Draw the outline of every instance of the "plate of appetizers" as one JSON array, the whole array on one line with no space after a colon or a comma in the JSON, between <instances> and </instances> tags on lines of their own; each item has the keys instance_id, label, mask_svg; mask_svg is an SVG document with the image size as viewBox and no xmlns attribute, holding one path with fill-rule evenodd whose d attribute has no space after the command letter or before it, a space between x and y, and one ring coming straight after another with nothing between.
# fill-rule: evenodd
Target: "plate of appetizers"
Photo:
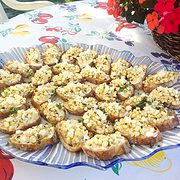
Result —
<instances>
[{"instance_id":1,"label":"plate of appetizers","mask_svg":"<svg viewBox=\"0 0 180 180\"><path fill-rule=\"evenodd\" d=\"M104 170L111 167L118 162L139 160L147 158L161 150L174 148L180 146L180 127L179 123L180 113L180 82L179 72L167 69L163 64L154 62L148 57L136 57L129 51L119 51L103 45L90 45L78 43L74 45L59 43L57 44L45 44L27 48L19 47L0 54L0 148L6 152L23 161L35 164L65 169L77 166L88 166Z\"/></svg>"}]
</instances>

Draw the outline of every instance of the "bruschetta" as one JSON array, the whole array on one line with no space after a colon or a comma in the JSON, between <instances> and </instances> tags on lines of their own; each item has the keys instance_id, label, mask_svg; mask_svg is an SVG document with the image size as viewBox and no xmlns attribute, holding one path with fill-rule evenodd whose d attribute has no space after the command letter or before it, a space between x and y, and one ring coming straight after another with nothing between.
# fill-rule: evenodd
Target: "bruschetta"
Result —
<instances>
[{"instance_id":1,"label":"bruschetta","mask_svg":"<svg viewBox=\"0 0 180 180\"><path fill-rule=\"evenodd\" d=\"M9 86L11 87L6 88L1 92L1 96L3 97L14 96L15 94L27 98L31 97L31 96L34 91L35 87L31 84L25 83L21 83L23 84L17 84L13 86Z\"/></svg>"},{"instance_id":2,"label":"bruschetta","mask_svg":"<svg viewBox=\"0 0 180 180\"><path fill-rule=\"evenodd\" d=\"M62 87L58 87L56 91L57 95L62 99L65 101L69 101L67 100L72 99L76 97L77 96L86 97L91 95L92 94L92 90L90 86L85 84L78 83L74 84L76 83L68 83L66 86Z\"/></svg>"},{"instance_id":3,"label":"bruschetta","mask_svg":"<svg viewBox=\"0 0 180 180\"><path fill-rule=\"evenodd\" d=\"M109 101L107 102L111 101L111 102L116 100L117 96L117 92L116 92L114 87L111 86L106 84L107 83L103 83L103 84L98 85L96 88L94 93L96 98L101 101Z\"/></svg>"},{"instance_id":4,"label":"bruschetta","mask_svg":"<svg viewBox=\"0 0 180 180\"><path fill-rule=\"evenodd\" d=\"M51 81L55 84L53 85L60 86L64 86L68 84L70 82L79 83L77 82L82 82L83 80L83 78L81 74L79 73L75 73L68 71L64 71L58 75L53 76Z\"/></svg>"},{"instance_id":5,"label":"bruschetta","mask_svg":"<svg viewBox=\"0 0 180 180\"><path fill-rule=\"evenodd\" d=\"M52 67L52 72L56 75L60 74L58 73L64 73L62 72L67 71L75 73L79 73L80 71L80 67L77 65L65 63L59 63L55 65Z\"/></svg>"},{"instance_id":6,"label":"bruschetta","mask_svg":"<svg viewBox=\"0 0 180 180\"><path fill-rule=\"evenodd\" d=\"M82 69L81 73L82 77L86 79L88 81L95 84L100 84L105 82L109 82L110 80L110 76L103 71L99 69L97 69L94 67L86 66L86 67Z\"/></svg>"},{"instance_id":7,"label":"bruschetta","mask_svg":"<svg viewBox=\"0 0 180 180\"><path fill-rule=\"evenodd\" d=\"M150 94L149 95L150 98L161 103L170 108L175 109L180 109L180 92L177 90L173 88L171 88L159 86L159 87L155 88L157 89L152 90Z\"/></svg>"},{"instance_id":8,"label":"bruschetta","mask_svg":"<svg viewBox=\"0 0 180 180\"><path fill-rule=\"evenodd\" d=\"M179 74L177 71L169 71L165 70L161 70L155 74L151 74L147 76L145 80L143 82L143 90L148 93L150 92L154 89L159 86L170 87L177 82Z\"/></svg>"},{"instance_id":9,"label":"bruschetta","mask_svg":"<svg viewBox=\"0 0 180 180\"><path fill-rule=\"evenodd\" d=\"M35 108L29 108L31 109L23 110L18 110L17 113L10 116L0 121L0 131L7 134L13 134L17 131L15 130L25 130L36 125L39 125L40 123L40 116L38 112Z\"/></svg>"},{"instance_id":10,"label":"bruschetta","mask_svg":"<svg viewBox=\"0 0 180 180\"><path fill-rule=\"evenodd\" d=\"M72 152L76 152L81 150L82 145L89 137L87 129L83 126L82 122L77 122L79 121L70 119L72 120L67 119L69 120L59 122L56 126L56 131L61 142L66 149Z\"/></svg>"},{"instance_id":11,"label":"bruschetta","mask_svg":"<svg viewBox=\"0 0 180 180\"><path fill-rule=\"evenodd\" d=\"M121 118L118 122L117 120L114 126L115 126L115 130L119 131L122 135L126 137L131 144L140 145L153 145L157 143L162 140L162 136L160 132L157 128L150 125L145 121L145 122L142 120L133 119L127 116L123 117L125 118Z\"/></svg>"},{"instance_id":12,"label":"bruschetta","mask_svg":"<svg viewBox=\"0 0 180 180\"><path fill-rule=\"evenodd\" d=\"M98 108L102 111L107 115L109 120L114 121L116 119L118 119L124 117L126 113L126 108L119 103L115 102L99 102L98 104Z\"/></svg>"},{"instance_id":13,"label":"bruschetta","mask_svg":"<svg viewBox=\"0 0 180 180\"><path fill-rule=\"evenodd\" d=\"M127 99L133 95L134 93L134 88L132 84L128 81L124 78L126 77L121 76L121 77L114 79L110 82L110 86L114 87L117 93L118 100L119 98L122 102L123 101Z\"/></svg>"},{"instance_id":14,"label":"bruschetta","mask_svg":"<svg viewBox=\"0 0 180 180\"><path fill-rule=\"evenodd\" d=\"M95 98L91 97L84 97L86 98L79 96L74 97L76 98L70 99L66 102L64 104L65 109L72 114L77 115L81 115L83 114L90 109L95 107L97 106L97 102L98 102Z\"/></svg>"},{"instance_id":15,"label":"bruschetta","mask_svg":"<svg viewBox=\"0 0 180 180\"><path fill-rule=\"evenodd\" d=\"M114 132L114 129L112 123L107 120L107 116L102 110L98 109L91 109L86 112L85 113L83 116L83 123L89 131L94 133L95 134L109 134Z\"/></svg>"},{"instance_id":16,"label":"bruschetta","mask_svg":"<svg viewBox=\"0 0 180 180\"><path fill-rule=\"evenodd\" d=\"M134 87L136 89L142 89L143 81L145 78L146 77L147 65L143 64L139 64L141 65L138 65L131 67L126 70L127 74L126 76L127 78L131 83Z\"/></svg>"},{"instance_id":17,"label":"bruschetta","mask_svg":"<svg viewBox=\"0 0 180 180\"><path fill-rule=\"evenodd\" d=\"M91 66L93 62L93 59L94 61L97 57L97 51L88 49L89 50L84 51L80 53L78 58L77 59L77 63L81 69L89 65Z\"/></svg>"},{"instance_id":18,"label":"bruschetta","mask_svg":"<svg viewBox=\"0 0 180 180\"><path fill-rule=\"evenodd\" d=\"M30 48L30 49L26 51L25 56L25 63L29 65L32 69L36 70L41 68L43 65L43 63L42 54L38 48L35 48L34 47Z\"/></svg>"},{"instance_id":19,"label":"bruschetta","mask_svg":"<svg viewBox=\"0 0 180 180\"><path fill-rule=\"evenodd\" d=\"M0 97L0 117L1 119L6 117L11 114L16 113L18 109L24 109L26 104L26 98L23 97L19 95L13 95L15 96L7 97Z\"/></svg>"},{"instance_id":20,"label":"bruschetta","mask_svg":"<svg viewBox=\"0 0 180 180\"><path fill-rule=\"evenodd\" d=\"M45 120L54 125L63 120L65 120L65 116L66 114L64 109L64 105L62 103L55 101L48 100L48 101L44 103L39 106L39 110L41 115Z\"/></svg>"},{"instance_id":21,"label":"bruschetta","mask_svg":"<svg viewBox=\"0 0 180 180\"><path fill-rule=\"evenodd\" d=\"M0 89L2 89L8 87L12 85L18 84L22 82L22 76L20 74L16 74L10 73L10 72L6 70L0 69Z\"/></svg>"},{"instance_id":22,"label":"bruschetta","mask_svg":"<svg viewBox=\"0 0 180 180\"><path fill-rule=\"evenodd\" d=\"M25 151L35 151L40 150L47 146L48 145L52 145L56 143L57 141L57 137L56 132L54 127L49 124L44 124L46 125L41 124L37 126L33 126L32 128L28 128L28 129L24 131L20 130L17 130L15 134L12 135L9 139L9 143L16 148Z\"/></svg>"},{"instance_id":23,"label":"bruschetta","mask_svg":"<svg viewBox=\"0 0 180 180\"><path fill-rule=\"evenodd\" d=\"M100 160L110 160L117 156L130 152L130 146L128 140L119 133L121 132L115 132L114 134L102 135L98 134L86 141L84 143L82 147L83 151L87 156Z\"/></svg>"},{"instance_id":24,"label":"bruschetta","mask_svg":"<svg viewBox=\"0 0 180 180\"><path fill-rule=\"evenodd\" d=\"M61 62L66 63L73 64L77 64L77 60L79 56L79 55L83 50L83 48L78 46L72 46L62 54L61 58Z\"/></svg>"},{"instance_id":25,"label":"bruschetta","mask_svg":"<svg viewBox=\"0 0 180 180\"><path fill-rule=\"evenodd\" d=\"M46 102L53 97L56 91L56 88L58 88L51 83L46 83L48 84L42 85L37 87L32 97L32 101L31 99L33 105L35 108L39 108L39 107L42 103Z\"/></svg>"},{"instance_id":26,"label":"bruschetta","mask_svg":"<svg viewBox=\"0 0 180 180\"><path fill-rule=\"evenodd\" d=\"M101 54L103 55L98 55L98 56L97 58L93 60L93 66L98 69L99 69L107 74L109 74L111 69L111 63L112 59L110 55L108 54Z\"/></svg>"},{"instance_id":27,"label":"bruschetta","mask_svg":"<svg viewBox=\"0 0 180 180\"><path fill-rule=\"evenodd\" d=\"M131 65L132 64L127 61L123 59L119 59L111 63L111 76L110 74L111 79L115 79L120 77L123 76L125 77L126 75L126 69L130 67Z\"/></svg>"},{"instance_id":28,"label":"bruschetta","mask_svg":"<svg viewBox=\"0 0 180 180\"><path fill-rule=\"evenodd\" d=\"M11 60L13 61L8 61L4 64L4 68L12 73L20 74L24 77L26 78L31 77L33 76L34 72L29 66L28 64L24 64L24 63L17 61L15 61Z\"/></svg>"},{"instance_id":29,"label":"bruschetta","mask_svg":"<svg viewBox=\"0 0 180 180\"><path fill-rule=\"evenodd\" d=\"M36 86L48 83L51 79L52 77L52 72L50 67L46 65L44 66L43 66L38 70L37 70L32 78L32 84Z\"/></svg>"},{"instance_id":30,"label":"bruschetta","mask_svg":"<svg viewBox=\"0 0 180 180\"><path fill-rule=\"evenodd\" d=\"M57 64L59 62L62 52L61 50L57 45L49 43L46 43L45 46L46 46L44 51L42 55L44 64L51 66Z\"/></svg>"}]
</instances>

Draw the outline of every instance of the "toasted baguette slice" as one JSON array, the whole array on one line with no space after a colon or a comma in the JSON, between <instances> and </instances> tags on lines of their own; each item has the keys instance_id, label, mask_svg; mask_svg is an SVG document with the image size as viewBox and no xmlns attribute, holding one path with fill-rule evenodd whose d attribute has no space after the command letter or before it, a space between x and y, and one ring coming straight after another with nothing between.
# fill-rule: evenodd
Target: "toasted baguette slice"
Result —
<instances>
[{"instance_id":1,"label":"toasted baguette slice","mask_svg":"<svg viewBox=\"0 0 180 180\"><path fill-rule=\"evenodd\" d=\"M120 104L116 102L99 102L98 104L98 108L102 111L107 115L109 120L114 121L116 119L117 119L121 118L125 116L126 111L125 107L124 107Z\"/></svg>"},{"instance_id":2,"label":"toasted baguette slice","mask_svg":"<svg viewBox=\"0 0 180 180\"><path fill-rule=\"evenodd\" d=\"M11 97L0 97L0 117L1 119L6 117L10 114L14 113L15 112L19 109L24 109L26 104L26 98L23 97L18 95L15 95Z\"/></svg>"},{"instance_id":3,"label":"toasted baguette slice","mask_svg":"<svg viewBox=\"0 0 180 180\"><path fill-rule=\"evenodd\" d=\"M102 55L98 55L98 56L97 58L93 60L93 65L98 69L99 69L104 72L108 74L110 73L111 67L111 62L112 60L110 55L108 54L104 54Z\"/></svg>"},{"instance_id":4,"label":"toasted baguette slice","mask_svg":"<svg viewBox=\"0 0 180 180\"><path fill-rule=\"evenodd\" d=\"M124 138L119 132L115 132L117 133L106 135L96 135L90 139L85 142L82 147L83 150L85 154L92 158L94 158L100 160L109 160L113 159L113 157L117 156L130 152L130 147L129 143L126 138Z\"/></svg>"},{"instance_id":5,"label":"toasted baguette slice","mask_svg":"<svg viewBox=\"0 0 180 180\"><path fill-rule=\"evenodd\" d=\"M123 59L119 59L117 60L112 63L111 64L111 76L110 74L111 79L115 79L120 77L123 76L125 77L126 75L126 71L131 65L132 64L127 61Z\"/></svg>"},{"instance_id":6,"label":"toasted baguette slice","mask_svg":"<svg viewBox=\"0 0 180 180\"><path fill-rule=\"evenodd\" d=\"M55 65L52 67L52 72L56 75L60 73L64 73L62 72L67 71L75 73L79 73L80 71L80 67L77 65L65 63L59 63Z\"/></svg>"},{"instance_id":7,"label":"toasted baguette slice","mask_svg":"<svg viewBox=\"0 0 180 180\"><path fill-rule=\"evenodd\" d=\"M74 84L76 83L68 83L66 86L57 88L57 90L56 91L58 96L65 101L69 100L67 99L72 99L76 97L77 96L86 97L91 95L92 91L91 87L89 85L78 83Z\"/></svg>"},{"instance_id":8,"label":"toasted baguette slice","mask_svg":"<svg viewBox=\"0 0 180 180\"><path fill-rule=\"evenodd\" d=\"M12 85L18 84L22 82L22 76L20 74L16 74L10 73L10 72L6 70L0 69L0 89L2 89L8 87Z\"/></svg>"},{"instance_id":9,"label":"toasted baguette slice","mask_svg":"<svg viewBox=\"0 0 180 180\"><path fill-rule=\"evenodd\" d=\"M111 123L107 121L107 116L104 112L99 109L90 109L92 110L88 110L83 116L83 123L90 132L92 132L96 134L109 134L114 132L114 129Z\"/></svg>"},{"instance_id":10,"label":"toasted baguette slice","mask_svg":"<svg viewBox=\"0 0 180 180\"><path fill-rule=\"evenodd\" d=\"M149 95L150 98L161 103L162 103L168 107L174 109L180 109L180 92L177 90L173 88L171 88L159 86L159 87L155 88L157 89L152 90L152 91Z\"/></svg>"},{"instance_id":11,"label":"toasted baguette slice","mask_svg":"<svg viewBox=\"0 0 180 180\"><path fill-rule=\"evenodd\" d=\"M46 102L40 105L39 108L40 113L45 120L54 125L61 121L65 119L65 115L66 115L63 104L56 101L47 100L49 101L47 102Z\"/></svg>"},{"instance_id":12,"label":"toasted baguette slice","mask_svg":"<svg viewBox=\"0 0 180 180\"><path fill-rule=\"evenodd\" d=\"M83 126L82 122L78 122L77 120L65 120L67 121L62 121L57 124L56 126L56 130L59 138L64 147L68 150L72 152L76 152L81 150L81 147L84 142L88 139L89 139L89 137L87 129Z\"/></svg>"},{"instance_id":13,"label":"toasted baguette slice","mask_svg":"<svg viewBox=\"0 0 180 180\"><path fill-rule=\"evenodd\" d=\"M34 108L30 108L32 109L25 110L21 110L17 111L17 114L14 114L0 121L0 131L4 133L10 134L14 134L16 130L25 130L36 125L40 124L40 117L38 111Z\"/></svg>"},{"instance_id":14,"label":"toasted baguette slice","mask_svg":"<svg viewBox=\"0 0 180 180\"><path fill-rule=\"evenodd\" d=\"M83 114L88 110L97 106L97 100L95 98L91 97L83 98L85 97L78 96L72 99L70 99L66 102L64 104L65 109L69 112L75 115L81 115Z\"/></svg>"},{"instance_id":15,"label":"toasted baguette slice","mask_svg":"<svg viewBox=\"0 0 180 180\"><path fill-rule=\"evenodd\" d=\"M48 83L51 79L52 77L52 72L50 67L46 65L44 66L43 66L38 70L36 72L32 78L32 84L36 86Z\"/></svg>"},{"instance_id":16,"label":"toasted baguette slice","mask_svg":"<svg viewBox=\"0 0 180 180\"><path fill-rule=\"evenodd\" d=\"M61 58L61 62L66 63L72 64L76 64L77 62L77 58L78 60L79 55L83 50L84 49L78 46L72 46L62 54Z\"/></svg>"},{"instance_id":17,"label":"toasted baguette slice","mask_svg":"<svg viewBox=\"0 0 180 180\"><path fill-rule=\"evenodd\" d=\"M155 107L151 105L146 105L142 110L139 108L134 109L133 111L129 113L129 116L132 118L137 118L143 120L143 119L148 121L149 124L156 127L161 131L166 131L172 129L178 125L179 123L179 121L175 114L171 112L166 108L162 107Z\"/></svg>"},{"instance_id":18,"label":"toasted baguette slice","mask_svg":"<svg viewBox=\"0 0 180 180\"><path fill-rule=\"evenodd\" d=\"M51 83L46 83L48 84L42 85L37 87L32 97L32 103L35 108L39 108L39 107L42 103L46 102L53 97L56 91L56 88L58 88Z\"/></svg>"},{"instance_id":19,"label":"toasted baguette slice","mask_svg":"<svg viewBox=\"0 0 180 180\"><path fill-rule=\"evenodd\" d=\"M62 51L61 50L57 45L49 43L44 44L46 45L43 55L42 54L43 58L44 64L49 65L50 65L50 66L58 63L62 54Z\"/></svg>"},{"instance_id":20,"label":"toasted baguette slice","mask_svg":"<svg viewBox=\"0 0 180 180\"><path fill-rule=\"evenodd\" d=\"M107 83L103 83L103 84L98 85L95 90L95 93L94 91L95 96L98 100L112 102L110 101L115 101L117 97L117 92L116 92L114 87L111 86L106 84Z\"/></svg>"},{"instance_id":21,"label":"toasted baguette slice","mask_svg":"<svg viewBox=\"0 0 180 180\"><path fill-rule=\"evenodd\" d=\"M136 89L142 89L143 81L145 78L147 69L147 65L143 64L139 64L141 65L137 65L133 67L128 68L127 71L127 77L128 79L134 87Z\"/></svg>"},{"instance_id":22,"label":"toasted baguette slice","mask_svg":"<svg viewBox=\"0 0 180 180\"><path fill-rule=\"evenodd\" d=\"M30 48L27 52L26 50L25 57L25 63L29 65L32 69L36 70L41 68L43 65L43 61L41 51L40 53L39 49L35 48Z\"/></svg>"},{"instance_id":23,"label":"toasted baguette slice","mask_svg":"<svg viewBox=\"0 0 180 180\"><path fill-rule=\"evenodd\" d=\"M18 61L12 61L11 60L7 61L4 65L4 68L12 73L21 74L22 76L28 78L26 77L30 77L33 76L34 72L33 71L29 66L29 65L23 63Z\"/></svg>"},{"instance_id":24,"label":"toasted baguette slice","mask_svg":"<svg viewBox=\"0 0 180 180\"><path fill-rule=\"evenodd\" d=\"M83 76L82 78L81 74L77 73L74 73L69 71L64 71L58 75L56 75L52 77L52 83L53 81L54 85L59 86L64 86L68 84L69 82L73 82L75 83L82 82L83 80Z\"/></svg>"},{"instance_id":25,"label":"toasted baguette slice","mask_svg":"<svg viewBox=\"0 0 180 180\"><path fill-rule=\"evenodd\" d=\"M97 56L97 51L88 49L89 50L84 51L80 53L78 58L77 59L77 63L81 69L89 65L92 65L94 59L95 60Z\"/></svg>"},{"instance_id":26,"label":"toasted baguette slice","mask_svg":"<svg viewBox=\"0 0 180 180\"><path fill-rule=\"evenodd\" d=\"M175 71L170 71L162 70L156 73L157 74L152 74L148 75L144 81L143 82L143 90L148 93L152 91L154 89L159 86L168 87L170 87L177 82L179 74L179 73Z\"/></svg>"},{"instance_id":27,"label":"toasted baguette slice","mask_svg":"<svg viewBox=\"0 0 180 180\"><path fill-rule=\"evenodd\" d=\"M152 145L162 140L162 136L160 132L157 128L147 124L147 122L142 120L134 119L131 118L126 116L115 123L115 129L121 133L121 134L127 138L130 143L137 145Z\"/></svg>"},{"instance_id":28,"label":"toasted baguette slice","mask_svg":"<svg viewBox=\"0 0 180 180\"><path fill-rule=\"evenodd\" d=\"M103 71L99 69L93 68L95 67L86 66L86 67L82 69L81 73L82 77L83 77L88 81L95 84L99 84L103 83L111 81L110 80L109 74L108 76L104 71Z\"/></svg>"},{"instance_id":29,"label":"toasted baguette slice","mask_svg":"<svg viewBox=\"0 0 180 180\"><path fill-rule=\"evenodd\" d=\"M121 76L120 78L117 78L113 80L110 82L110 86L114 87L117 92L117 96L119 100L120 99L122 101L123 101L130 97L134 94L134 88L129 81L126 80L125 77Z\"/></svg>"},{"instance_id":30,"label":"toasted baguette slice","mask_svg":"<svg viewBox=\"0 0 180 180\"><path fill-rule=\"evenodd\" d=\"M17 130L15 134L14 134L9 138L9 142L10 144L18 149L25 151L36 151L42 149L46 146L51 144L52 145L56 143L57 141L57 137L56 132L54 127L49 124L44 124L46 125L41 124L37 126L33 126L33 127L26 130L25 131Z\"/></svg>"},{"instance_id":31,"label":"toasted baguette slice","mask_svg":"<svg viewBox=\"0 0 180 180\"><path fill-rule=\"evenodd\" d=\"M34 86L31 84L25 83L21 83L23 84L19 84L12 86L9 87L4 89L1 93L2 98L3 97L14 96L15 94L27 98L31 97L32 94L34 90Z\"/></svg>"}]
</instances>

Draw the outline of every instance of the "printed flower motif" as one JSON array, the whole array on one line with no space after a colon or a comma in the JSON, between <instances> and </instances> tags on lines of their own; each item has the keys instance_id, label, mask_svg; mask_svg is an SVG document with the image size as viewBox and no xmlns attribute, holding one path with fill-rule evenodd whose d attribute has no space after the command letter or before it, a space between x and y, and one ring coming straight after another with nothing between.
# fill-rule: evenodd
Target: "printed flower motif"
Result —
<instances>
[{"instance_id":1,"label":"printed flower motif","mask_svg":"<svg viewBox=\"0 0 180 180\"><path fill-rule=\"evenodd\" d=\"M152 14L148 14L146 18L147 22L148 22L148 26L150 30L153 30L159 25L158 16L157 12L153 11L155 12L152 12Z\"/></svg>"},{"instance_id":2,"label":"printed flower motif","mask_svg":"<svg viewBox=\"0 0 180 180\"><path fill-rule=\"evenodd\" d=\"M157 4L154 6L154 10L156 11L161 15L165 12L169 12L173 10L174 8L174 4L176 0L158 0Z\"/></svg>"},{"instance_id":3,"label":"printed flower motif","mask_svg":"<svg viewBox=\"0 0 180 180\"><path fill-rule=\"evenodd\" d=\"M146 0L139 0L139 4L143 4Z\"/></svg>"}]
</instances>

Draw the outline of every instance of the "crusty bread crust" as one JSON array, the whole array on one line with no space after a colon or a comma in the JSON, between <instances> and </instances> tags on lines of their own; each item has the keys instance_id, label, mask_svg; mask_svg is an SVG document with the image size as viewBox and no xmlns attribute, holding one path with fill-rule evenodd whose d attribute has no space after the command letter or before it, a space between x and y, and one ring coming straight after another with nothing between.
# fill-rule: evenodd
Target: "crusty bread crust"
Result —
<instances>
[{"instance_id":1,"label":"crusty bread crust","mask_svg":"<svg viewBox=\"0 0 180 180\"><path fill-rule=\"evenodd\" d=\"M103 150L98 150L92 149L89 147L85 145L85 143L83 144L82 149L85 154L92 158L94 158L100 160L109 160L113 159L113 157L121 155L125 153L131 152L130 151L130 147L129 143L126 138L125 141L123 144L111 146L109 149Z\"/></svg>"},{"instance_id":2,"label":"crusty bread crust","mask_svg":"<svg viewBox=\"0 0 180 180\"><path fill-rule=\"evenodd\" d=\"M59 130L60 123L59 125L59 122L56 126L56 132L60 140L60 141L64 147L68 150L72 152L77 152L81 150L81 145L75 146L74 147L68 144L64 139L62 134Z\"/></svg>"},{"instance_id":3,"label":"crusty bread crust","mask_svg":"<svg viewBox=\"0 0 180 180\"><path fill-rule=\"evenodd\" d=\"M65 108L69 113L80 116L84 114L85 113L84 109L77 109L75 112L68 104L68 102L65 102L64 105Z\"/></svg>"},{"instance_id":4,"label":"crusty bread crust","mask_svg":"<svg viewBox=\"0 0 180 180\"><path fill-rule=\"evenodd\" d=\"M9 139L9 142L10 144L18 149L25 151L36 151L42 149L48 145L52 144L50 145L52 145L56 143L57 141L57 136L55 131L53 135L51 138L44 138L43 141L42 139L40 143L34 144L24 144L16 142L15 137L20 136L17 134L12 135Z\"/></svg>"},{"instance_id":5,"label":"crusty bread crust","mask_svg":"<svg viewBox=\"0 0 180 180\"><path fill-rule=\"evenodd\" d=\"M97 84L108 83L112 80L110 78L106 80L101 80L87 77L85 77L86 80L92 83Z\"/></svg>"}]
</instances>

